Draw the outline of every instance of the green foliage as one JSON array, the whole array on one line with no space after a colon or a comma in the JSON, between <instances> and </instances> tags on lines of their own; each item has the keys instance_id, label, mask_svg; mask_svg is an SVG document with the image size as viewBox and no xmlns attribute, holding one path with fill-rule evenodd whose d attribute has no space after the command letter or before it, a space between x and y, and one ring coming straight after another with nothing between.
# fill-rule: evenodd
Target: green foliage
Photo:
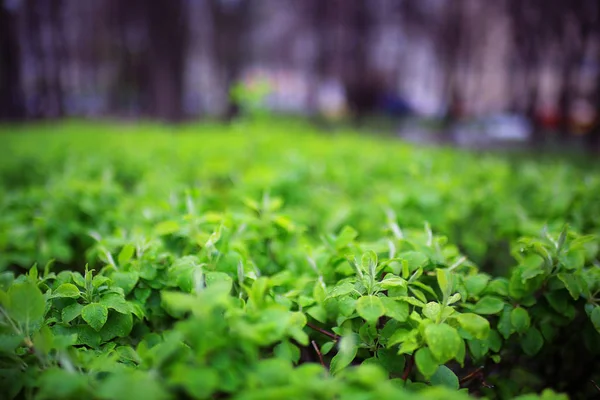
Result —
<instances>
[{"instance_id":1,"label":"green foliage","mask_svg":"<svg viewBox=\"0 0 600 400\"><path fill-rule=\"evenodd\" d=\"M600 180L596 170L584 172L569 164L550 165L523 159L512 162L493 156L475 156L451 151L414 149L399 144L345 135L324 138L288 125L281 138L256 122L239 127L203 127L204 132L183 132L177 138L160 132L80 135L60 132L50 137L38 133L6 134L6 147L12 156L0 158L0 381L4 398L49 399L221 399L467 399L471 396L529 399L563 399L560 390L586 399L595 394L600 352L600 270L598 262L600 215ZM575 373L589 380L573 388ZM20 181L18 168L31 163ZM80 129L78 123L60 129Z\"/></svg>"}]
</instances>

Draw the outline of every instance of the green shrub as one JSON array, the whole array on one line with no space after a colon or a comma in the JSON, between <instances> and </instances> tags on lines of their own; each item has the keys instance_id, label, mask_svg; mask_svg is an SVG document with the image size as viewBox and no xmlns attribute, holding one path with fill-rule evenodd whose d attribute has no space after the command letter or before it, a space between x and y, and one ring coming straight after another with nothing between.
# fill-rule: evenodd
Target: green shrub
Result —
<instances>
[{"instance_id":1,"label":"green shrub","mask_svg":"<svg viewBox=\"0 0 600 400\"><path fill-rule=\"evenodd\" d=\"M156 127L133 128L72 123L58 126L59 134L31 128L31 132L5 134L7 155L0 164L0 255L0 385L6 398L65 399L162 399L179 398L290 399L466 399L470 397L544 399L589 398L598 394L594 383L600 379L600 281L598 228L600 179L595 166L585 170L564 160L551 164L522 157L481 156L440 149L420 149L384 140L344 135L323 138L303 126L254 123L228 128L219 126L185 127L175 137ZM26 160L36 172L19 182L17 169Z\"/></svg>"}]
</instances>

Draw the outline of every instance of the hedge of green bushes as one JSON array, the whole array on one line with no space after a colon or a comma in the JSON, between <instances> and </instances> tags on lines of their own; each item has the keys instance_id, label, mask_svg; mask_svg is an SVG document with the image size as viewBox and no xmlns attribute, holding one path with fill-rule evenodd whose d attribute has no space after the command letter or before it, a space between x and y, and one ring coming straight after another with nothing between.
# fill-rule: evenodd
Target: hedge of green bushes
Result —
<instances>
[{"instance_id":1,"label":"hedge of green bushes","mask_svg":"<svg viewBox=\"0 0 600 400\"><path fill-rule=\"evenodd\" d=\"M40 399L466 399L473 397L508 399L587 399L600 394L600 239L600 168L593 161L524 154L476 154L453 149L413 147L387 137L361 136L348 132L322 133L304 124L265 122L227 125L209 124L179 127L73 122L0 128L0 374L0 387L7 398Z\"/></svg>"}]
</instances>

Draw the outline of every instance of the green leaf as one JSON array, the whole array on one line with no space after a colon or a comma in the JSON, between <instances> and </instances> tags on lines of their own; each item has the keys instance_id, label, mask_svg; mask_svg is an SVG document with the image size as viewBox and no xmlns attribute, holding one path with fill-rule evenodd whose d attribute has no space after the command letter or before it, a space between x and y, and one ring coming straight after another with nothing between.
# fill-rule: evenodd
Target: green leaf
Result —
<instances>
[{"instance_id":1,"label":"green leaf","mask_svg":"<svg viewBox=\"0 0 600 400\"><path fill-rule=\"evenodd\" d=\"M81 344L96 348L100 345L101 341L101 337L99 333L94 330L93 328L88 325L81 324L74 327L72 332L77 333L77 344Z\"/></svg>"},{"instance_id":2,"label":"green leaf","mask_svg":"<svg viewBox=\"0 0 600 400\"><path fill-rule=\"evenodd\" d=\"M407 286L407 282L403 278L393 275L389 274L385 276L385 277L380 283L381 288L385 289L398 288L406 288Z\"/></svg>"},{"instance_id":3,"label":"green leaf","mask_svg":"<svg viewBox=\"0 0 600 400\"><path fill-rule=\"evenodd\" d=\"M123 314L116 312L111 312L106 322L102 328L99 332L103 341L107 341L112 339L116 337L127 337L131 332L133 325L133 319L132 314Z\"/></svg>"},{"instance_id":4,"label":"green leaf","mask_svg":"<svg viewBox=\"0 0 600 400\"><path fill-rule=\"evenodd\" d=\"M408 303L409 304L420 307L424 307L425 305L425 303L413 297L407 296L402 296L398 298Z\"/></svg>"},{"instance_id":5,"label":"green leaf","mask_svg":"<svg viewBox=\"0 0 600 400\"><path fill-rule=\"evenodd\" d=\"M357 349L355 335L351 334L349 335L344 335L340 341L338 352L331 360L330 368L330 372L335 375L341 371L349 365L353 361L356 356L358 348Z\"/></svg>"},{"instance_id":6,"label":"green leaf","mask_svg":"<svg viewBox=\"0 0 600 400\"><path fill-rule=\"evenodd\" d=\"M211 398L213 394L219 387L220 380L217 370L207 367L192 367L182 364L176 364L171 374L171 382L182 386L189 396L196 399L202 399Z\"/></svg>"},{"instance_id":7,"label":"green leaf","mask_svg":"<svg viewBox=\"0 0 600 400\"><path fill-rule=\"evenodd\" d=\"M133 256L135 251L135 247L131 244L128 244L123 247L118 256L118 260L119 266L123 266L126 265Z\"/></svg>"},{"instance_id":8,"label":"green leaf","mask_svg":"<svg viewBox=\"0 0 600 400\"><path fill-rule=\"evenodd\" d=\"M435 302L429 302L423 307L422 311L424 316L425 316L435 322L440 314L441 308L440 304L439 304Z\"/></svg>"},{"instance_id":9,"label":"green leaf","mask_svg":"<svg viewBox=\"0 0 600 400\"><path fill-rule=\"evenodd\" d=\"M437 282L440 289L443 295L444 302L446 302L453 290L454 285L453 282L452 272L446 269L441 269L439 267L436 271Z\"/></svg>"},{"instance_id":10,"label":"green leaf","mask_svg":"<svg viewBox=\"0 0 600 400\"><path fill-rule=\"evenodd\" d=\"M472 311L478 314L490 315L491 314L496 314L503 310L505 302L499 298L492 296L484 296L476 303Z\"/></svg>"},{"instance_id":11,"label":"green leaf","mask_svg":"<svg viewBox=\"0 0 600 400\"><path fill-rule=\"evenodd\" d=\"M168 235L176 232L179 231L180 227L178 222L174 221L164 221L155 226L155 233L160 236L164 235Z\"/></svg>"},{"instance_id":12,"label":"green leaf","mask_svg":"<svg viewBox=\"0 0 600 400\"><path fill-rule=\"evenodd\" d=\"M16 348L22 343L25 336L14 333L9 334L0 334L0 352L9 353L13 353Z\"/></svg>"},{"instance_id":13,"label":"green leaf","mask_svg":"<svg viewBox=\"0 0 600 400\"><path fill-rule=\"evenodd\" d=\"M20 283L15 283L8 289L7 296L8 303L6 307L9 316L19 325L30 331L38 329L42 324L45 312L46 303L43 295L36 285L28 281Z\"/></svg>"},{"instance_id":14,"label":"green leaf","mask_svg":"<svg viewBox=\"0 0 600 400\"><path fill-rule=\"evenodd\" d=\"M401 253L396 256L401 260L405 261L409 272L413 272L419 268L424 266L428 263L429 259L425 254L415 251L409 251Z\"/></svg>"},{"instance_id":15,"label":"green leaf","mask_svg":"<svg viewBox=\"0 0 600 400\"><path fill-rule=\"evenodd\" d=\"M384 315L386 311L384 306L379 297L375 296L361 296L357 301L356 305L356 309L359 315L368 322L373 324L376 323L379 318Z\"/></svg>"},{"instance_id":16,"label":"green leaf","mask_svg":"<svg viewBox=\"0 0 600 400\"><path fill-rule=\"evenodd\" d=\"M335 240L335 245L336 249L341 249L347 246L354 241L354 239L358 236L358 232L350 226L344 226L339 234Z\"/></svg>"},{"instance_id":17,"label":"green leaf","mask_svg":"<svg viewBox=\"0 0 600 400\"><path fill-rule=\"evenodd\" d=\"M311 307L306 310L306 313L316 320L322 323L328 322L327 321L327 313L326 309L322 306L321 305L318 305Z\"/></svg>"},{"instance_id":18,"label":"green leaf","mask_svg":"<svg viewBox=\"0 0 600 400\"><path fill-rule=\"evenodd\" d=\"M490 279L489 275L481 274L477 274L475 275L470 275L464 279L464 284L467 290L469 297L476 297L480 295L484 291L487 286Z\"/></svg>"},{"instance_id":19,"label":"green leaf","mask_svg":"<svg viewBox=\"0 0 600 400\"><path fill-rule=\"evenodd\" d=\"M425 339L431 351L436 359L442 364L456 357L460 349L460 342L462 341L456 329L446 324L430 324L425 329L424 333Z\"/></svg>"},{"instance_id":20,"label":"green leaf","mask_svg":"<svg viewBox=\"0 0 600 400\"><path fill-rule=\"evenodd\" d=\"M344 296L353 292L354 290L354 284L349 282L344 282L344 283L334 286L330 291L328 295L328 297L337 297Z\"/></svg>"},{"instance_id":21,"label":"green leaf","mask_svg":"<svg viewBox=\"0 0 600 400\"><path fill-rule=\"evenodd\" d=\"M430 382L432 385L439 386L444 386L449 388L453 390L458 390L460 386L458 377L449 368L444 365L440 365L435 372L431 377Z\"/></svg>"},{"instance_id":22,"label":"green leaf","mask_svg":"<svg viewBox=\"0 0 600 400\"><path fill-rule=\"evenodd\" d=\"M126 295L130 293L136 285L138 281L139 277L138 273L133 271L123 272L119 271L112 274L110 278L113 282L115 286L122 288Z\"/></svg>"},{"instance_id":23,"label":"green leaf","mask_svg":"<svg viewBox=\"0 0 600 400\"><path fill-rule=\"evenodd\" d=\"M521 279L523 283L537 276L545 273L544 268L544 259L540 255L536 254L530 254L525 257L521 263L522 270L521 275Z\"/></svg>"},{"instance_id":24,"label":"green leaf","mask_svg":"<svg viewBox=\"0 0 600 400\"><path fill-rule=\"evenodd\" d=\"M559 273L557 276L563 283L571 296L575 301L580 297L582 290L581 286L578 279L577 273Z\"/></svg>"},{"instance_id":25,"label":"green leaf","mask_svg":"<svg viewBox=\"0 0 600 400\"><path fill-rule=\"evenodd\" d=\"M525 333L529 329L530 325L530 318L529 314L527 310L521 307L517 307L512 310L511 315L511 324L514 329L519 333Z\"/></svg>"},{"instance_id":26,"label":"green leaf","mask_svg":"<svg viewBox=\"0 0 600 400\"><path fill-rule=\"evenodd\" d=\"M500 316L497 327L499 333L506 339L510 337L514 331L511 320L512 308L513 307L505 306L504 310Z\"/></svg>"},{"instance_id":27,"label":"green leaf","mask_svg":"<svg viewBox=\"0 0 600 400\"><path fill-rule=\"evenodd\" d=\"M126 301L124 297L116 293L109 293L105 295L100 299L100 304L104 305L107 308L112 309L120 313L125 314L132 312L132 308L130 304Z\"/></svg>"},{"instance_id":28,"label":"green leaf","mask_svg":"<svg viewBox=\"0 0 600 400\"><path fill-rule=\"evenodd\" d=\"M532 356L538 353L542 347L544 342L543 338L541 334L537 328L531 327L525 334L521 339L521 345L523 350L527 355Z\"/></svg>"},{"instance_id":29,"label":"green leaf","mask_svg":"<svg viewBox=\"0 0 600 400\"><path fill-rule=\"evenodd\" d=\"M99 331L103 327L106 322L108 318L108 309L104 305L97 303L92 303L85 306L81 311L81 316L94 330Z\"/></svg>"},{"instance_id":30,"label":"green leaf","mask_svg":"<svg viewBox=\"0 0 600 400\"><path fill-rule=\"evenodd\" d=\"M470 313L463 313L465 314L460 314L456 317L461 327L470 334L474 337L478 339L486 339L490 331L490 325L488 320L476 314Z\"/></svg>"},{"instance_id":31,"label":"green leaf","mask_svg":"<svg viewBox=\"0 0 600 400\"><path fill-rule=\"evenodd\" d=\"M233 280L227 273L216 271L210 271L205 274L205 278L206 286L210 287L218 283L222 283L228 286L228 290L226 291L230 291L233 285Z\"/></svg>"},{"instance_id":32,"label":"green leaf","mask_svg":"<svg viewBox=\"0 0 600 400\"><path fill-rule=\"evenodd\" d=\"M476 339L468 340L468 346L472 356L476 360L482 360L489 351L489 347L487 341Z\"/></svg>"},{"instance_id":33,"label":"green leaf","mask_svg":"<svg viewBox=\"0 0 600 400\"><path fill-rule=\"evenodd\" d=\"M78 298L80 295L80 290L74 284L68 283L62 283L52 294L51 298Z\"/></svg>"},{"instance_id":34,"label":"green leaf","mask_svg":"<svg viewBox=\"0 0 600 400\"><path fill-rule=\"evenodd\" d=\"M573 248L568 251L564 253L559 256L559 260L562 265L565 269L573 271L573 270L577 270L583 268L585 261L585 251L580 248Z\"/></svg>"},{"instance_id":35,"label":"green leaf","mask_svg":"<svg viewBox=\"0 0 600 400\"><path fill-rule=\"evenodd\" d=\"M157 379L153 378L149 373L135 370L126 370L119 373L111 374L104 380L97 390L96 395L103 399L120 400L166 400L170 398L169 395Z\"/></svg>"},{"instance_id":36,"label":"green leaf","mask_svg":"<svg viewBox=\"0 0 600 400\"><path fill-rule=\"evenodd\" d=\"M416 351L415 356L415 363L420 372L422 373L427 380L437 371L439 364L431 352L429 348L425 347Z\"/></svg>"},{"instance_id":37,"label":"green leaf","mask_svg":"<svg viewBox=\"0 0 600 400\"><path fill-rule=\"evenodd\" d=\"M63 323L68 323L72 321L74 319L81 315L81 312L84 307L83 305L78 303L74 303L64 308L63 309L61 313Z\"/></svg>"},{"instance_id":38,"label":"green leaf","mask_svg":"<svg viewBox=\"0 0 600 400\"><path fill-rule=\"evenodd\" d=\"M86 392L87 380L85 376L81 374L75 374L57 367L52 367L44 371L39 378L39 391L36 395L36 399L44 400L45 399L65 399L86 397Z\"/></svg>"},{"instance_id":39,"label":"green leaf","mask_svg":"<svg viewBox=\"0 0 600 400\"><path fill-rule=\"evenodd\" d=\"M490 330L488 337L488 345L491 350L495 352L499 352L501 350L502 344L502 339L500 335L497 331L493 330Z\"/></svg>"},{"instance_id":40,"label":"green leaf","mask_svg":"<svg viewBox=\"0 0 600 400\"><path fill-rule=\"evenodd\" d=\"M109 283L111 281L110 278L101 275L97 275L92 279L92 283L93 287L98 288L99 288L104 285Z\"/></svg>"},{"instance_id":41,"label":"green leaf","mask_svg":"<svg viewBox=\"0 0 600 400\"><path fill-rule=\"evenodd\" d=\"M363 272L367 273L371 277L375 278L376 274L376 269L378 260L377 259L377 255L374 251L370 250L362 255L361 260L361 267Z\"/></svg>"},{"instance_id":42,"label":"green leaf","mask_svg":"<svg viewBox=\"0 0 600 400\"><path fill-rule=\"evenodd\" d=\"M451 305L461 300L461 298L462 298L460 293L455 293L454 295L450 296L448 300L446 305Z\"/></svg>"},{"instance_id":43,"label":"green leaf","mask_svg":"<svg viewBox=\"0 0 600 400\"><path fill-rule=\"evenodd\" d=\"M320 304L323 303L326 298L326 287L322 280L318 279L315 283L313 287L313 298L316 302Z\"/></svg>"},{"instance_id":44,"label":"green leaf","mask_svg":"<svg viewBox=\"0 0 600 400\"><path fill-rule=\"evenodd\" d=\"M384 307L385 311L385 315L397 321L402 322L406 321L408 317L409 313L409 308L407 303L402 301L386 297L381 297L380 300Z\"/></svg>"},{"instance_id":45,"label":"green leaf","mask_svg":"<svg viewBox=\"0 0 600 400\"><path fill-rule=\"evenodd\" d=\"M285 340L275 346L274 351L275 356L282 359L287 360L293 363L298 363L300 356L300 351L298 347L290 342ZM335 342L326 342L327 348L325 346L321 346L321 354L326 355L331 349Z\"/></svg>"},{"instance_id":46,"label":"green leaf","mask_svg":"<svg viewBox=\"0 0 600 400\"><path fill-rule=\"evenodd\" d=\"M387 345L388 348L396 344L401 343L417 336L417 330L397 329L390 337L388 340Z\"/></svg>"}]
</instances>

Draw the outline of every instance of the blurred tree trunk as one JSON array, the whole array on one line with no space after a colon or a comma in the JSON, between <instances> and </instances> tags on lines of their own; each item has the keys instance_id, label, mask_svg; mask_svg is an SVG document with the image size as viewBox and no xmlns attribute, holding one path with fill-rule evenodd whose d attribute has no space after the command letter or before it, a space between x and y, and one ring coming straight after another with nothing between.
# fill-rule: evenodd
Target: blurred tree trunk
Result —
<instances>
[{"instance_id":1,"label":"blurred tree trunk","mask_svg":"<svg viewBox=\"0 0 600 400\"><path fill-rule=\"evenodd\" d=\"M379 76L370 69L369 60L369 42L372 25L372 21L369 15L369 8L366 0L356 0L348 4L349 10L347 25L346 47L344 56L345 60L345 69L342 75L343 84L345 88L348 105L356 122L360 123L365 115L375 109L382 82Z\"/></svg>"},{"instance_id":2,"label":"blurred tree trunk","mask_svg":"<svg viewBox=\"0 0 600 400\"><path fill-rule=\"evenodd\" d=\"M594 125L591 131L587 135L587 147L590 152L595 153L600 153L600 76L597 77L596 97L595 101L596 105L595 110L596 111Z\"/></svg>"},{"instance_id":3,"label":"blurred tree trunk","mask_svg":"<svg viewBox=\"0 0 600 400\"><path fill-rule=\"evenodd\" d=\"M332 25L329 20L331 17L331 2L320 0L311 0L309 7L309 25L314 35L315 55L312 66L308 104L307 104L310 115L317 116L319 112L319 106L318 101L320 88L322 81L328 74L328 56L331 52L330 35L327 28Z\"/></svg>"},{"instance_id":4,"label":"blurred tree trunk","mask_svg":"<svg viewBox=\"0 0 600 400\"><path fill-rule=\"evenodd\" d=\"M61 70L67 61L66 52L66 47L63 32L63 22L61 16L63 4L63 0L47 0L47 11L50 29L50 35L51 50L48 58L50 58L49 85L49 91L51 95L51 101L54 105L54 115L59 118L65 116L64 93L61 77Z\"/></svg>"},{"instance_id":5,"label":"blurred tree trunk","mask_svg":"<svg viewBox=\"0 0 600 400\"><path fill-rule=\"evenodd\" d=\"M25 111L23 94L21 84L20 63L21 63L19 47L16 14L15 10L9 10L5 4L5 0L0 0L0 119L20 119L25 117Z\"/></svg>"},{"instance_id":6,"label":"blurred tree trunk","mask_svg":"<svg viewBox=\"0 0 600 400\"><path fill-rule=\"evenodd\" d=\"M236 116L239 112L239 106L231 95L231 90L233 86L241 77L243 65L246 53L247 28L249 24L250 0L229 1L215 0L209 0L210 11L212 16L213 30L213 49L214 59L220 73L222 73L226 99L226 104L224 116L225 120L230 120Z\"/></svg>"},{"instance_id":7,"label":"blurred tree trunk","mask_svg":"<svg viewBox=\"0 0 600 400\"><path fill-rule=\"evenodd\" d=\"M108 26L112 32L112 47L115 53L115 61L117 65L117 73L109 91L109 101L111 112L116 113L128 108L134 115L140 113L145 116L151 116L152 100L151 85L149 81L149 72L151 68L149 50L150 44L138 38L144 38L148 39L147 28L143 14L138 12L145 7L143 0L130 0L126 3L120 0L112 0L108 14L112 23Z\"/></svg>"},{"instance_id":8,"label":"blurred tree trunk","mask_svg":"<svg viewBox=\"0 0 600 400\"><path fill-rule=\"evenodd\" d=\"M531 125L531 132L530 145L536 148L543 144L545 138L543 129L540 123L540 120L538 114L538 92L539 90L538 85L536 80L531 86L529 90L528 98L525 113L525 115L528 119Z\"/></svg>"},{"instance_id":9,"label":"blurred tree trunk","mask_svg":"<svg viewBox=\"0 0 600 400\"><path fill-rule=\"evenodd\" d=\"M145 3L147 37L149 41L148 46L149 77L148 81L149 107L152 114L160 119L172 122L181 120L184 116L183 104L185 68L188 44L187 5L186 0L155 0Z\"/></svg>"},{"instance_id":10,"label":"blurred tree trunk","mask_svg":"<svg viewBox=\"0 0 600 400\"><path fill-rule=\"evenodd\" d=\"M595 117L592 129L587 135L587 147L589 151L596 154L600 154L600 71L596 70L596 85L594 97L595 109ZM586 14L591 22L590 29L590 38L594 38L599 46L600 38L600 4L596 2L590 4L590 8ZM595 62L596 66L600 66L600 49L597 49L596 53Z\"/></svg>"},{"instance_id":11,"label":"blurred tree trunk","mask_svg":"<svg viewBox=\"0 0 600 400\"><path fill-rule=\"evenodd\" d=\"M62 65L65 61L64 56L64 43L62 37L62 27L61 14L63 4L62 0L25 0L23 4L25 24L27 34L26 38L31 49L32 56L31 65L35 71L33 106L33 117L58 118L64 116L64 94L60 74Z\"/></svg>"},{"instance_id":12,"label":"blurred tree trunk","mask_svg":"<svg viewBox=\"0 0 600 400\"><path fill-rule=\"evenodd\" d=\"M465 59L464 44L466 34L465 29L465 19L463 5L461 2L449 2L446 7L444 15L444 19L439 32L439 41L440 51L445 78L446 87L444 93L446 100L447 107L443 121L443 131L441 137L442 141L449 142L453 140L451 127L461 118L464 111L462 105L464 99L458 78L459 74L459 60Z\"/></svg>"}]
</instances>

